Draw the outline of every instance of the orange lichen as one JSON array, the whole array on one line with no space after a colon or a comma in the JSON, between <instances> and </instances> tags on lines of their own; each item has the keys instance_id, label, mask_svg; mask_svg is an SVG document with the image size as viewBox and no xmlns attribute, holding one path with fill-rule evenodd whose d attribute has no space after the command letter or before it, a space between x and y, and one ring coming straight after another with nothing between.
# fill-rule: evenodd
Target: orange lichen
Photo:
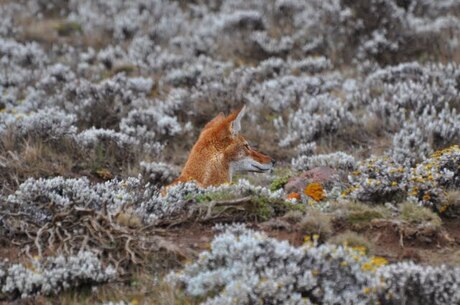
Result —
<instances>
[{"instance_id":1,"label":"orange lichen","mask_svg":"<svg viewBox=\"0 0 460 305\"><path fill-rule=\"evenodd\" d=\"M296 192L291 192L293 193L288 194L287 199L290 200L294 200L294 199L298 201L302 200L301 199L301 198L300 194Z\"/></svg>"},{"instance_id":2,"label":"orange lichen","mask_svg":"<svg viewBox=\"0 0 460 305\"><path fill-rule=\"evenodd\" d=\"M317 183L309 183L304 190L304 194L310 197L316 201L320 201L324 199L326 197L325 194L324 190L321 184Z\"/></svg>"}]
</instances>

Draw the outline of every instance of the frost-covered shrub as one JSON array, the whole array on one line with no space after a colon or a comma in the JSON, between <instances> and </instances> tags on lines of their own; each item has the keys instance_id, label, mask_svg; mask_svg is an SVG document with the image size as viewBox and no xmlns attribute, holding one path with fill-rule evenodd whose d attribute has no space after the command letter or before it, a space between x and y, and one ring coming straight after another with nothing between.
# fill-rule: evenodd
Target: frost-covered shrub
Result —
<instances>
[{"instance_id":1,"label":"frost-covered shrub","mask_svg":"<svg viewBox=\"0 0 460 305\"><path fill-rule=\"evenodd\" d=\"M18 34L22 29L15 21L14 15L15 16L19 15L21 12L25 13L25 8L21 4L17 3L3 3L0 7L0 14L3 18L0 21L0 37L11 37ZM27 13L23 14L26 15Z\"/></svg>"},{"instance_id":2,"label":"frost-covered shrub","mask_svg":"<svg viewBox=\"0 0 460 305\"><path fill-rule=\"evenodd\" d=\"M319 56L317 57L308 57L298 61L294 61L291 63L291 67L295 70L297 70L301 72L313 73L317 73L332 69L332 64L330 60L327 58L323 56Z\"/></svg>"},{"instance_id":3,"label":"frost-covered shrub","mask_svg":"<svg viewBox=\"0 0 460 305\"><path fill-rule=\"evenodd\" d=\"M281 120L275 121L275 125L280 133L280 146L284 147L300 141L307 142L314 140L324 134L332 134L344 125L353 123L355 119L353 115L340 100L329 94L322 94L315 96L302 96L299 102L299 107L297 111L290 113L286 123Z\"/></svg>"},{"instance_id":4,"label":"frost-covered shrub","mask_svg":"<svg viewBox=\"0 0 460 305\"><path fill-rule=\"evenodd\" d=\"M75 74L70 67L62 64L58 63L47 68L43 76L38 85L40 87L47 90L47 92L52 92L57 91L55 87L59 85L61 89L66 83L73 82L76 78Z\"/></svg>"},{"instance_id":5,"label":"frost-covered shrub","mask_svg":"<svg viewBox=\"0 0 460 305\"><path fill-rule=\"evenodd\" d=\"M124 206L127 202L134 202L138 197L135 192L129 191L133 188L138 188L140 183L137 179L133 178L121 181L112 180L101 184L93 184L86 178L68 179L61 177L56 177L47 179L43 178L36 179L30 178L20 185L17 191L8 197L8 201L25 206L47 203L58 206L76 205L82 207L95 209L99 209L104 206L111 212L115 212ZM52 215L48 215L47 211L43 211L43 215L34 215L40 223L45 221L49 221Z\"/></svg>"},{"instance_id":6,"label":"frost-covered shrub","mask_svg":"<svg viewBox=\"0 0 460 305\"><path fill-rule=\"evenodd\" d=\"M96 2L87 0L89 1L70 1L69 5L71 12L68 17L69 21L77 22L82 25L84 30L88 32L98 30L110 33L115 39L120 40L130 39L141 30L147 28L155 29L152 34L162 39L170 38L176 34L185 20L186 16L180 9L177 3L172 3L164 1L154 2L139 0L127 2L123 1L111 1L110 3L103 1ZM171 23L167 24L168 20Z\"/></svg>"},{"instance_id":7,"label":"frost-covered shrub","mask_svg":"<svg viewBox=\"0 0 460 305\"><path fill-rule=\"evenodd\" d=\"M179 183L165 189L166 193L163 197L158 191L153 188L146 188L141 201L136 211L147 223L156 224L162 219L177 215L180 213L184 213L190 208L194 207L191 203L193 200L201 202L206 202L214 200L216 198L231 198L236 199L250 196L256 198L279 200L284 201L284 191L280 190L273 192L262 186L255 186L251 184L246 180L239 180L236 184L216 186L211 186L203 189L192 182L183 183Z\"/></svg>"},{"instance_id":8,"label":"frost-covered shrub","mask_svg":"<svg viewBox=\"0 0 460 305\"><path fill-rule=\"evenodd\" d=\"M75 138L77 143L83 147L88 148L94 148L101 145L108 146L113 143L118 147L126 150L127 151L131 151L135 148L140 147L140 141L135 138L130 136L123 133L117 132L111 129L100 129L93 128L82 131L81 133L77 134ZM161 150L161 145L158 143L151 143L154 145L147 144L146 148L153 151L157 152Z\"/></svg>"},{"instance_id":9,"label":"frost-covered shrub","mask_svg":"<svg viewBox=\"0 0 460 305\"><path fill-rule=\"evenodd\" d=\"M37 112L26 115L18 115L18 119L12 127L17 135L21 137L29 136L33 137L38 137L45 140L54 140L54 141L72 137L77 133L77 128L73 125L76 121L76 117L73 115L65 113L56 109L44 109Z\"/></svg>"},{"instance_id":10,"label":"frost-covered shrub","mask_svg":"<svg viewBox=\"0 0 460 305\"><path fill-rule=\"evenodd\" d=\"M165 185L171 182L174 178L179 176L179 173L176 168L169 164L164 163L160 162L152 162L150 163L142 161L140 165L143 170L144 174L148 177L148 181L154 184Z\"/></svg>"},{"instance_id":11,"label":"frost-covered shrub","mask_svg":"<svg viewBox=\"0 0 460 305\"><path fill-rule=\"evenodd\" d=\"M187 294L204 298L203 304L299 304L372 304L379 301L383 304L436 304L441 305L454 304L460 301L460 296L457 287L460 282L460 268L436 267L427 268L408 263L400 263L386 266L386 260L378 257L368 257L350 248L326 244L318 246L309 244L296 248L286 242L266 237L263 233L256 232L238 226L224 228L224 232L214 238L211 244L211 249L202 253L196 262L185 266L182 271L170 274L168 278L174 284L184 288Z\"/></svg>"},{"instance_id":12,"label":"frost-covered shrub","mask_svg":"<svg viewBox=\"0 0 460 305\"><path fill-rule=\"evenodd\" d=\"M281 55L288 53L293 47L294 43L293 39L288 36L284 36L279 39L274 39L270 37L266 31L257 31L253 32L250 38L254 44L264 52L272 56Z\"/></svg>"},{"instance_id":13,"label":"frost-covered shrub","mask_svg":"<svg viewBox=\"0 0 460 305\"><path fill-rule=\"evenodd\" d=\"M387 157L382 158L370 158L358 163L358 169L348 176L349 182L353 185L343 194L351 197L351 198L370 203L385 202L404 198L407 178L407 168L395 162Z\"/></svg>"},{"instance_id":14,"label":"frost-covered shrub","mask_svg":"<svg viewBox=\"0 0 460 305\"><path fill-rule=\"evenodd\" d=\"M21 92L24 96L23 100L19 101L18 96L20 92L13 92L11 106L7 107L8 111L15 112L24 116L29 112L46 111L47 108L61 111L68 115L76 117L79 127L116 128L122 118L131 110L140 106L144 107L148 102L146 98L153 86L153 80L149 78L135 77L127 77L121 73L96 85L84 79L78 79L70 67L61 64L57 64L47 68L42 74L42 78L35 86L27 88L27 92Z\"/></svg>"},{"instance_id":15,"label":"frost-covered shrub","mask_svg":"<svg viewBox=\"0 0 460 305\"><path fill-rule=\"evenodd\" d=\"M455 304L460 302L460 294L458 287L460 280L460 271L459 267L443 266L438 267L417 265L411 262L402 262L381 267L377 272L375 279L377 283L377 292L381 304L387 304L391 305L396 304Z\"/></svg>"},{"instance_id":16,"label":"frost-covered shrub","mask_svg":"<svg viewBox=\"0 0 460 305\"><path fill-rule=\"evenodd\" d=\"M460 138L458 106L459 102L459 76L457 64L431 64L421 65L417 63L406 63L396 66L392 66L376 70L367 77L364 88L360 94L356 94L350 99L350 103L357 107L365 106L364 122L378 121L382 129L393 135L393 145L387 153L398 162L412 165L426 157L435 150L457 142Z\"/></svg>"},{"instance_id":17,"label":"frost-covered shrub","mask_svg":"<svg viewBox=\"0 0 460 305\"><path fill-rule=\"evenodd\" d=\"M284 194L282 190L272 192L263 186L255 186L244 180L239 180L237 184L203 188L198 187L195 183L180 183L167 188L165 195L160 194L160 185L144 181L140 178L129 178L125 180L118 180L114 179L103 183L92 183L86 178L72 178L55 177L46 179L42 178L36 179L30 178L20 185L17 191L6 198L10 202L18 205L26 211L30 207L41 207L34 215L38 223L44 223L51 220L53 216L43 205L48 203L58 207L75 206L99 210L103 208L113 215L129 206L145 222L152 224L186 212L193 207L192 201L200 202L211 201L220 196L227 198L240 198L249 196L268 199L284 201ZM156 179L171 180L171 171L165 164L157 163L155 164L144 164L146 170L151 169L155 174ZM169 170L169 177L164 176ZM161 178L158 174L161 169Z\"/></svg>"},{"instance_id":18,"label":"frost-covered shrub","mask_svg":"<svg viewBox=\"0 0 460 305\"><path fill-rule=\"evenodd\" d=\"M422 129L416 124L411 123L406 123L400 131L396 133L393 137L392 149L390 153L393 159L397 161L402 164L412 164L416 160L422 160L432 153L432 149L428 142L426 135Z\"/></svg>"},{"instance_id":19,"label":"frost-covered shrub","mask_svg":"<svg viewBox=\"0 0 460 305\"><path fill-rule=\"evenodd\" d=\"M111 69L116 66L117 63L125 61L127 56L125 51L119 46L114 46L110 45L105 48L100 50L97 54L96 57L97 61L101 63L106 69Z\"/></svg>"},{"instance_id":20,"label":"frost-covered shrub","mask_svg":"<svg viewBox=\"0 0 460 305\"><path fill-rule=\"evenodd\" d=\"M147 143L152 143L175 135L179 133L183 132L183 128L175 116L171 116L164 113L157 107L151 107L146 109L135 109L129 112L126 117L121 120L120 125L120 130L125 134L139 141Z\"/></svg>"},{"instance_id":21,"label":"frost-covered shrub","mask_svg":"<svg viewBox=\"0 0 460 305\"><path fill-rule=\"evenodd\" d=\"M429 207L439 212L443 212L449 207L446 203L446 190L460 187L460 147L456 145L446 149L438 151L432 155L432 157L425 160L413 168L408 177L408 185L409 199L421 205Z\"/></svg>"},{"instance_id":22,"label":"frost-covered shrub","mask_svg":"<svg viewBox=\"0 0 460 305\"><path fill-rule=\"evenodd\" d=\"M202 304L251 304L257 302L264 304L272 303L281 304L311 304L321 302L321 304L350 304L358 302L364 304L371 299L362 291L362 287L367 283L367 277L361 270L361 264L368 260L358 261L353 258L353 251L340 247L331 246L307 247L296 248L283 241L267 238L264 234L245 229L232 232L231 228L216 237L211 244L211 251L202 253L195 263L185 266L183 271L169 276L170 280L183 286L188 294L195 296L207 297Z\"/></svg>"},{"instance_id":23,"label":"frost-covered shrub","mask_svg":"<svg viewBox=\"0 0 460 305\"><path fill-rule=\"evenodd\" d=\"M378 158L370 158L360 162L357 170L352 173L349 177L351 187L344 192L342 196L347 196L361 201L370 202L400 201L406 197L411 201L423 206L429 207L436 211L442 213L449 207L446 203L446 190L453 189L460 187L460 174L458 166L460 163L460 151L457 144L448 148L435 152L431 157L412 167L398 163L388 157Z\"/></svg>"},{"instance_id":24,"label":"frost-covered shrub","mask_svg":"<svg viewBox=\"0 0 460 305\"><path fill-rule=\"evenodd\" d=\"M165 75L164 82L175 87L180 86L187 86L198 85L215 81L221 81L228 72L233 68L233 64L230 62L217 61L205 56L200 56L193 61L188 63L184 63L180 68L172 69Z\"/></svg>"},{"instance_id":25,"label":"frost-covered shrub","mask_svg":"<svg viewBox=\"0 0 460 305\"><path fill-rule=\"evenodd\" d=\"M204 193L204 189L200 188L194 183L179 183L168 188L165 196L162 196L157 189L151 188L146 188L142 196L145 200L141 200L135 212L142 218L144 222L151 224L157 224L161 219L184 212L185 212L190 205L186 203L195 197Z\"/></svg>"},{"instance_id":26,"label":"frost-covered shrub","mask_svg":"<svg viewBox=\"0 0 460 305\"><path fill-rule=\"evenodd\" d=\"M0 262L0 287L2 293L12 296L18 295L24 298L39 294L47 295L54 294L71 287L77 287L83 285L92 285L106 282L115 278L116 272L114 268L110 266L104 268L95 254L91 252L80 252L76 256L63 256L49 257L39 260L32 260L31 265L13 264L6 262Z\"/></svg>"},{"instance_id":27,"label":"frost-covered shrub","mask_svg":"<svg viewBox=\"0 0 460 305\"><path fill-rule=\"evenodd\" d=\"M283 109L297 105L304 107L312 100L314 100L310 103L315 103L315 99L326 99L325 94L321 94L329 91L334 88L339 86L339 79L336 75L330 74L332 75L318 76L300 76L286 75L267 80L253 87L249 92L248 99L254 104L264 104L269 106L274 111L280 111ZM336 100L329 96L332 104ZM318 96L313 96L318 94Z\"/></svg>"},{"instance_id":28,"label":"frost-covered shrub","mask_svg":"<svg viewBox=\"0 0 460 305\"><path fill-rule=\"evenodd\" d=\"M43 49L36 42L26 43L21 43L11 39L5 39L0 37L0 89L12 91L17 88L23 88L25 87L36 79L40 73L40 69L44 66L48 59Z\"/></svg>"},{"instance_id":29,"label":"frost-covered shrub","mask_svg":"<svg viewBox=\"0 0 460 305\"><path fill-rule=\"evenodd\" d=\"M10 66L18 65L22 67L32 69L42 67L48 59L44 50L35 42L31 43L21 43L14 40L8 39L0 39L0 54L2 63Z\"/></svg>"},{"instance_id":30,"label":"frost-covered shrub","mask_svg":"<svg viewBox=\"0 0 460 305\"><path fill-rule=\"evenodd\" d=\"M342 152L336 152L328 154L324 154L314 155L312 150L308 146L308 144L300 144L298 156L292 159L291 162L292 166L297 170L307 170L311 169L315 167L326 166L336 169L350 170L354 169L357 165L356 161L354 157L346 153Z\"/></svg>"}]
</instances>

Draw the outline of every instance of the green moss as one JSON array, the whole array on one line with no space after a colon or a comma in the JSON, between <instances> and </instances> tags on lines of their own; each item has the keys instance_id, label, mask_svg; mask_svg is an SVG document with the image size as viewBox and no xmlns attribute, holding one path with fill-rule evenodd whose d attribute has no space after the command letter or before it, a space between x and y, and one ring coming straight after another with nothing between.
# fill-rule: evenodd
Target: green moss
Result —
<instances>
[{"instance_id":1,"label":"green moss","mask_svg":"<svg viewBox=\"0 0 460 305\"><path fill-rule=\"evenodd\" d=\"M275 210L273 204L268 198L264 197L257 197L255 196L251 198L251 203L249 206L250 211L253 216L257 219L254 220L261 221L265 221L269 219L274 216L276 211Z\"/></svg>"},{"instance_id":2,"label":"green moss","mask_svg":"<svg viewBox=\"0 0 460 305\"><path fill-rule=\"evenodd\" d=\"M291 176L292 175L288 174L276 178L274 179L270 186L270 189L272 192L280 189L284 187L285 185L289 180Z\"/></svg>"},{"instance_id":3,"label":"green moss","mask_svg":"<svg viewBox=\"0 0 460 305\"><path fill-rule=\"evenodd\" d=\"M256 217L257 215L257 220L265 221L272 217L285 215L288 211L298 211L304 213L306 209L305 205L298 204L294 204L285 201L281 199L275 199L264 197L259 197L255 196L251 198L251 204L254 209L252 212Z\"/></svg>"},{"instance_id":4,"label":"green moss","mask_svg":"<svg viewBox=\"0 0 460 305\"><path fill-rule=\"evenodd\" d=\"M228 192L221 191L217 192L208 192L203 194L197 195L190 194L190 198L186 197L186 199L193 199L198 203L205 203L213 201L222 201L236 199L236 197L230 193Z\"/></svg>"}]
</instances>

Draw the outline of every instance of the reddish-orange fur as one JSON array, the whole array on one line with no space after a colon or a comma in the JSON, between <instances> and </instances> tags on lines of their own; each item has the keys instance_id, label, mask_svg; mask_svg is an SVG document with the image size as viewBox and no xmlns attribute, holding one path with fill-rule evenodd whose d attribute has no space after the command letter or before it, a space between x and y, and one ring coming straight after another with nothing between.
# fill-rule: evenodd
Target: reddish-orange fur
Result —
<instances>
[{"instance_id":1,"label":"reddish-orange fur","mask_svg":"<svg viewBox=\"0 0 460 305\"><path fill-rule=\"evenodd\" d=\"M199 137L192 149L180 176L169 185L170 186L180 182L194 181L199 185L203 187L214 185L218 185L231 182L230 163L248 157L260 163L265 164L272 163L272 159L268 156L254 150L250 148L243 136L232 133L232 123L238 115L241 110L232 113L226 118L222 112L212 120L206 124Z\"/></svg>"}]
</instances>

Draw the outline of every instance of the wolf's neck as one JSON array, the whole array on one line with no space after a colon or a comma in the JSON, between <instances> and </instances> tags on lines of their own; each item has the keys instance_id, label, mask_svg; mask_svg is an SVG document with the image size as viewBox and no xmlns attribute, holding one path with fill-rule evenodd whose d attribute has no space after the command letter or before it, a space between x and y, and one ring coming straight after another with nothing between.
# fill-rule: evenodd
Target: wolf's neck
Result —
<instances>
[{"instance_id":1,"label":"wolf's neck","mask_svg":"<svg viewBox=\"0 0 460 305\"><path fill-rule=\"evenodd\" d=\"M222 154L211 157L204 155L197 155L186 164L182 173L182 176L188 180L194 180L203 186L218 185L231 182L233 172L228 162L225 162L225 157Z\"/></svg>"}]
</instances>

